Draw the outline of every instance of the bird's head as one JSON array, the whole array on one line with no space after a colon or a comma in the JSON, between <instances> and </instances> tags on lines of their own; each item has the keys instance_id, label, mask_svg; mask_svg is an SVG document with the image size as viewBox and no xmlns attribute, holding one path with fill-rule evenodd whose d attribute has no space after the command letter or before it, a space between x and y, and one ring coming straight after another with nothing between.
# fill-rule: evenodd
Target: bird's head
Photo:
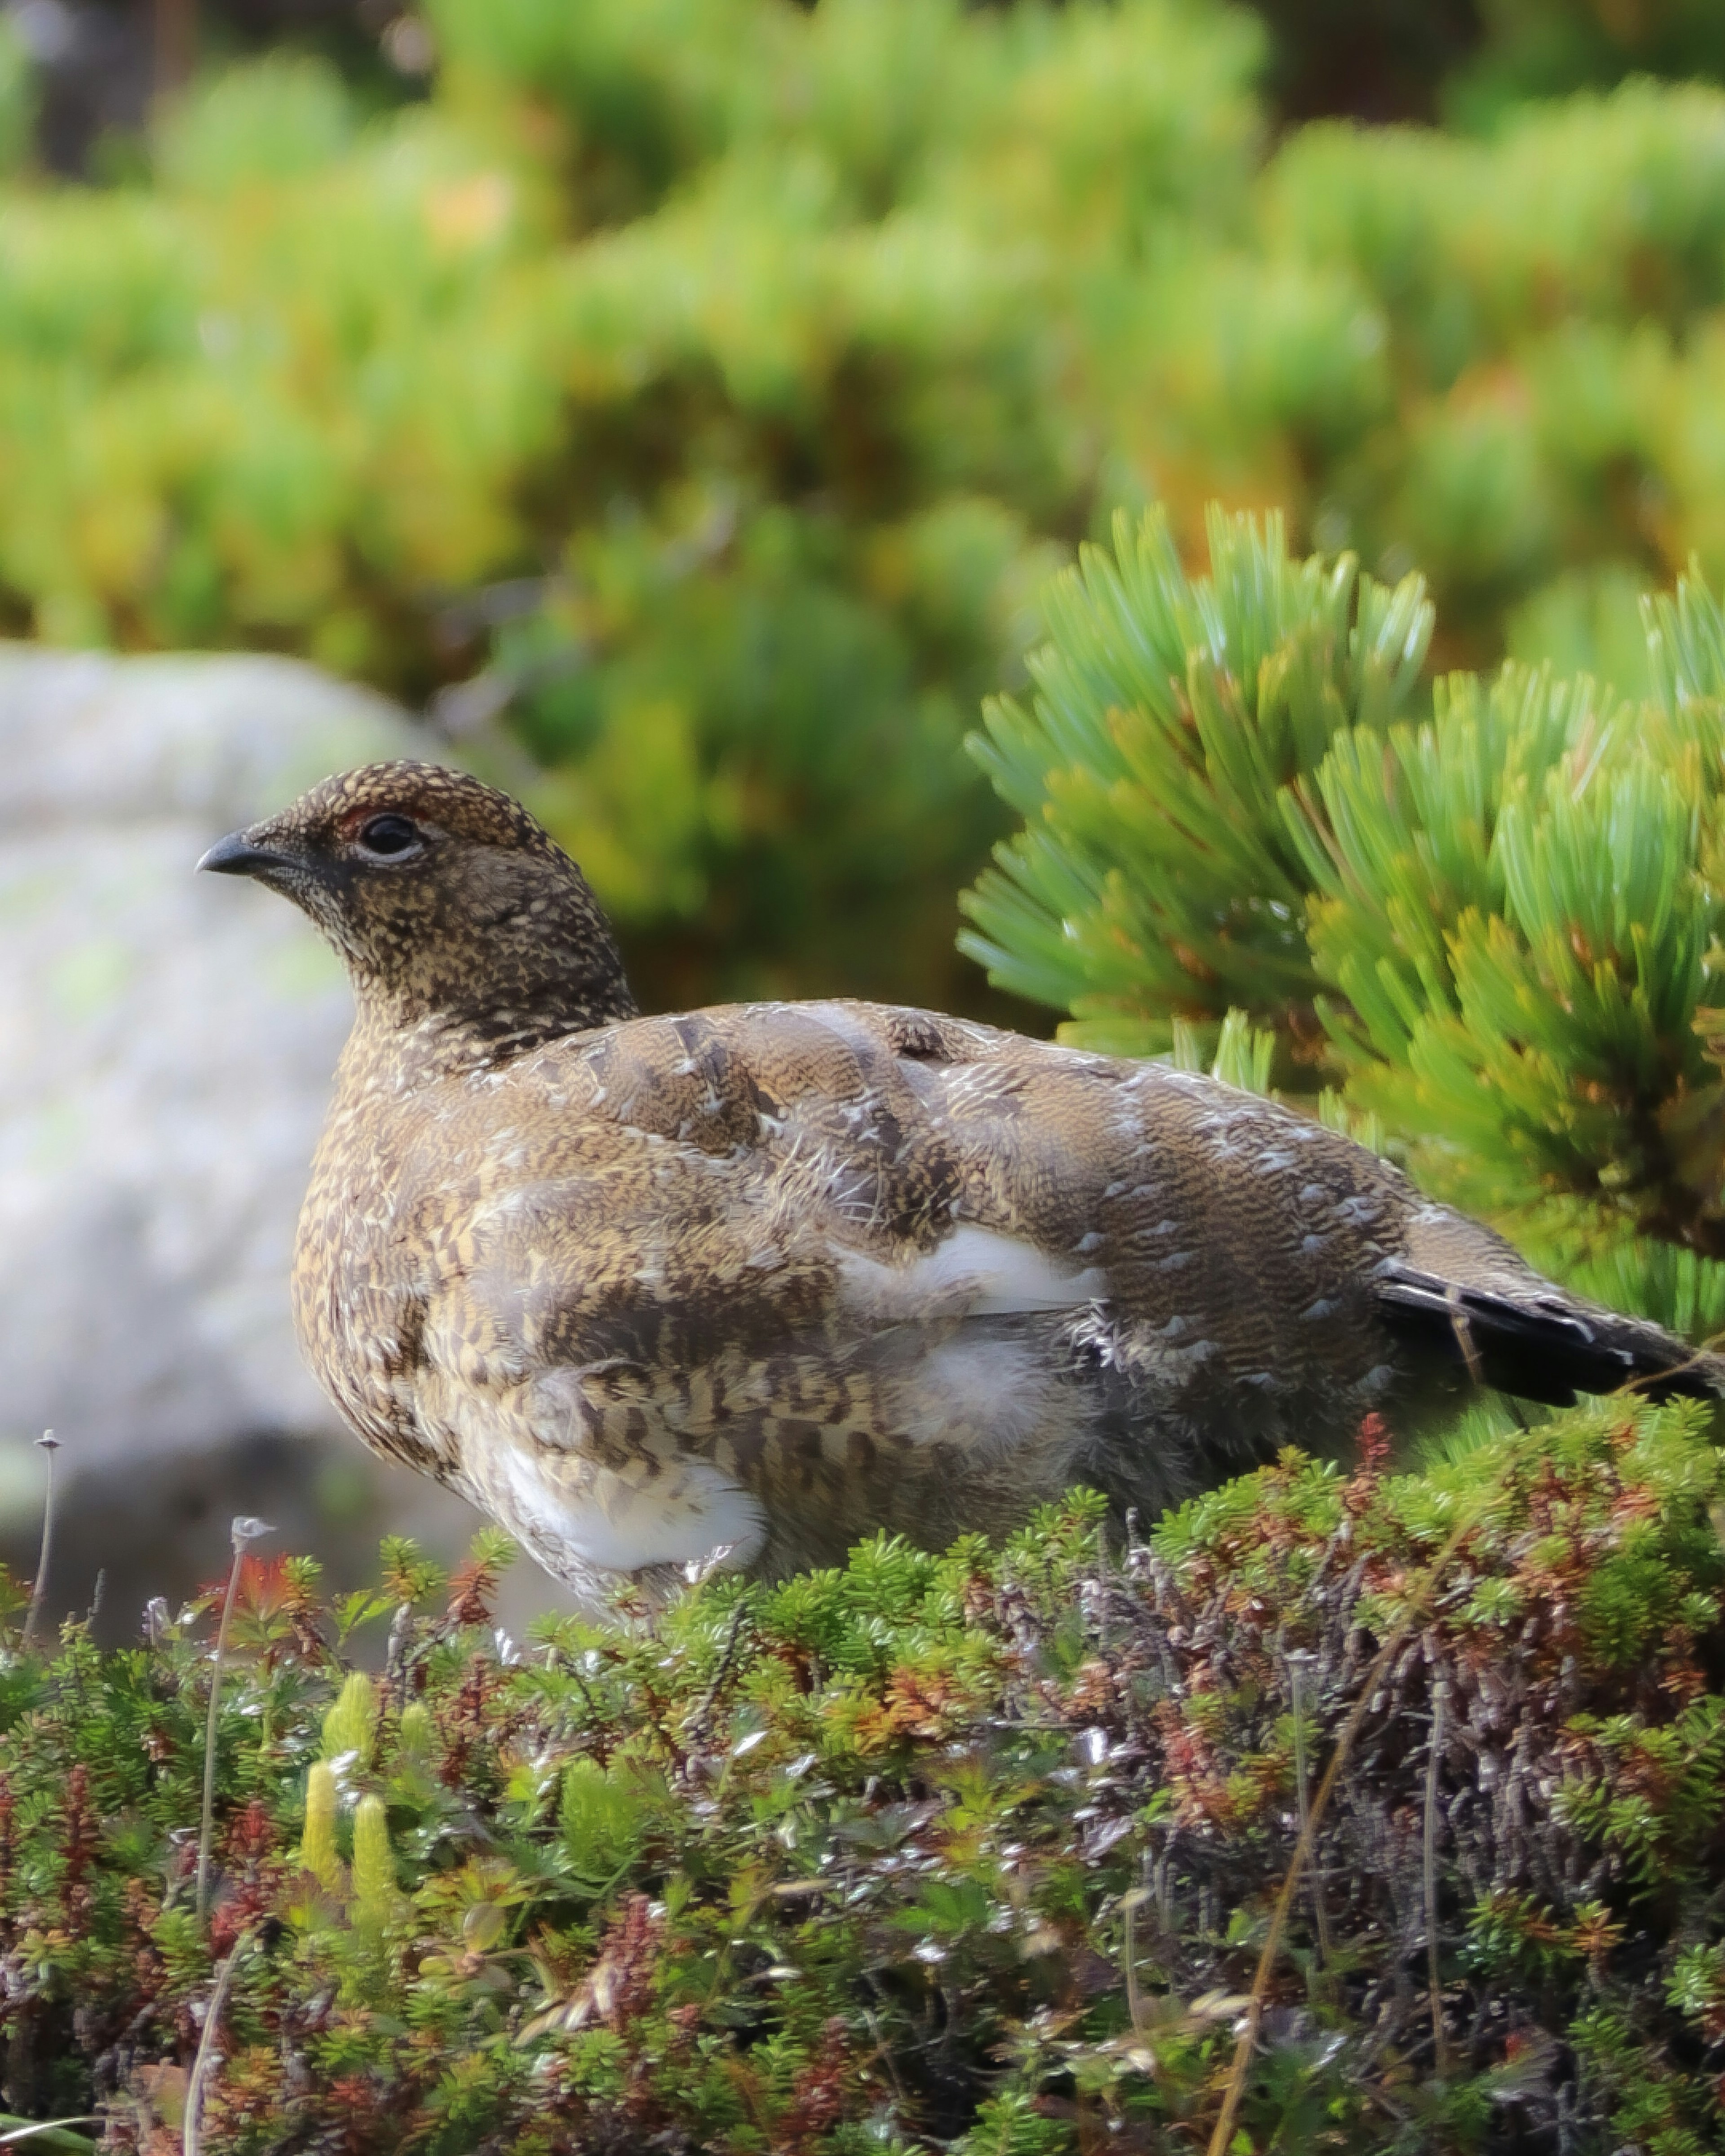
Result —
<instances>
[{"instance_id":1,"label":"bird's head","mask_svg":"<svg viewBox=\"0 0 1725 2156\"><path fill-rule=\"evenodd\" d=\"M521 1046L634 1013L613 932L578 867L518 801L461 773L414 761L367 765L325 780L279 814L218 840L198 865L212 872L249 876L289 897L309 916L345 961L362 1007L393 1025L424 1024L486 1045Z\"/></svg>"}]
</instances>

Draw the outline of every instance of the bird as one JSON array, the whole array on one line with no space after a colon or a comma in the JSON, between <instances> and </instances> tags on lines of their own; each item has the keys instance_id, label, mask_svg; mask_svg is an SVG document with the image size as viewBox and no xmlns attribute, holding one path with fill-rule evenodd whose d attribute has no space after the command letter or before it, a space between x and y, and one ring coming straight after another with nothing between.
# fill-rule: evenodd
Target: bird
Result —
<instances>
[{"instance_id":1,"label":"bird","mask_svg":"<svg viewBox=\"0 0 1725 2156\"><path fill-rule=\"evenodd\" d=\"M492 1517L583 1604L603 1607L627 1589L659 1598L716 1568L772 1578L831 1563L877 1530L938 1550L968 1532L999 1536L1081 1483L1145 1520L1293 1445L1337 1457L1373 1413L1393 1429L1478 1385L1553 1405L1621 1389L1716 1396L1725 1363L1543 1278L1497 1232L1427 1197L1392 1163L1296 1109L1163 1061L1111 1057L925 1010L845 999L747 1003L657 1016L637 1009L613 929L578 866L518 801L455 769L400 760L341 773L205 853L203 870L251 878L298 904L346 963L356 1004L298 1228L291 1286L297 1334L313 1372L348 1425L377 1454L431 1476Z\"/></svg>"}]
</instances>

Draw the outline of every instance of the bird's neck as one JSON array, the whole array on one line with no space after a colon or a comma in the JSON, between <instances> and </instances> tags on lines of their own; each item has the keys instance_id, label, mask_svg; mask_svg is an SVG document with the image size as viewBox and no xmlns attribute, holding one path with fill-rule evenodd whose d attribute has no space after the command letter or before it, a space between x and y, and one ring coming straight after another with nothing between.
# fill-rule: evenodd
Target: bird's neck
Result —
<instances>
[{"instance_id":1,"label":"bird's neck","mask_svg":"<svg viewBox=\"0 0 1725 2156\"><path fill-rule=\"evenodd\" d=\"M357 1013L351 1053L377 1071L393 1091L501 1066L552 1041L639 1015L614 947L608 951L565 947L536 938L530 952L506 948L470 950L454 976L444 964L385 979L353 971Z\"/></svg>"}]
</instances>

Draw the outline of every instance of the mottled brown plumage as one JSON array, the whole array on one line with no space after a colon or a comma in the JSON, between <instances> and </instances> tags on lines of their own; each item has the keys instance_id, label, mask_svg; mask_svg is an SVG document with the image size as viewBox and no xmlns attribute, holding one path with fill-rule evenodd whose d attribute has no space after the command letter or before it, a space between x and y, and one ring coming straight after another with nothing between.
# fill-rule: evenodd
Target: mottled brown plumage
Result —
<instances>
[{"instance_id":1,"label":"mottled brown plumage","mask_svg":"<svg viewBox=\"0 0 1725 2156\"><path fill-rule=\"evenodd\" d=\"M344 774L211 851L204 866L257 876L302 906L347 961L358 1005L301 1219L294 1287L300 1335L320 1381L366 1443L439 1478L508 1526L549 1571L587 1593L624 1573L660 1580L716 1549L768 1573L827 1560L878 1526L938 1545L965 1528L999 1531L1079 1480L1147 1514L1288 1442L1337 1446L1373 1407L1391 1416L1448 1383L1491 1382L1553 1401L1635 1380L1714 1390L1721 1369L1656 1329L1581 1302L1536 1274L1497 1235L1421 1196L1373 1154L1293 1112L1199 1075L1064 1049L927 1013L845 1002L732 1006L678 1017L638 1017L610 932L578 870L517 803L459 773L398 762Z\"/></svg>"}]
</instances>

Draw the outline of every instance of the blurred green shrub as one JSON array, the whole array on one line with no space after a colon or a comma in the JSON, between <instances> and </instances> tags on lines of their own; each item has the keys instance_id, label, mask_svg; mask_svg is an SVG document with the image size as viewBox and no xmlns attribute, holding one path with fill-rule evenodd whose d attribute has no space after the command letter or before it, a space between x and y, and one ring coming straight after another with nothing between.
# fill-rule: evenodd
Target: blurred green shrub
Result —
<instances>
[{"instance_id":1,"label":"blurred green shrub","mask_svg":"<svg viewBox=\"0 0 1725 2156\"><path fill-rule=\"evenodd\" d=\"M1725 79L1725 15L1708 0L1477 0L1481 43L1468 61L1444 86L1441 105L1451 119L1476 128L1489 127L1512 102L1614 85L1630 74Z\"/></svg>"},{"instance_id":2,"label":"blurred green shrub","mask_svg":"<svg viewBox=\"0 0 1725 2156\"><path fill-rule=\"evenodd\" d=\"M1511 106L1528 100L1613 86L1632 75L1725 80L1725 19L1712 0L1246 0L1266 21L1273 49L1267 86L1283 121L1346 115L1374 121L1444 119L1471 132L1489 133Z\"/></svg>"},{"instance_id":3,"label":"blurred green shrub","mask_svg":"<svg viewBox=\"0 0 1725 2156\"><path fill-rule=\"evenodd\" d=\"M12 19L0 17L0 173L10 175L17 172L29 156L38 104L36 80L28 54Z\"/></svg>"},{"instance_id":4,"label":"blurred green shrub","mask_svg":"<svg viewBox=\"0 0 1725 2156\"><path fill-rule=\"evenodd\" d=\"M434 100L360 127L333 73L281 59L216 79L162 130L150 192L15 192L0 213L1 585L13 624L55 639L292 648L418 699L466 676L442 714L463 730L504 709L553 778L539 800L630 928L649 993L674 999L814 983L961 998L951 898L999 825L959 745L974 704L1022 650L1052 540L1084 529L1101 446L1070 377L1080 359L1054 295L1076 268L1138 257L1161 220L1204 228L1242 213L1255 136L1250 26L1159 0L1113 11L975 18L941 0L797 8L761 0L662 0L655 6L448 0L433 13L443 66Z\"/></svg>"},{"instance_id":5,"label":"blurred green shrub","mask_svg":"<svg viewBox=\"0 0 1725 2156\"><path fill-rule=\"evenodd\" d=\"M619 915L653 1000L828 988L963 1004L978 991L950 952L951 900L1001 825L958 744L979 696L1016 675L1046 567L1117 506L1160 499L1183 556L1200 545L1204 502L1283 502L1296 544L1353 551L1389 586L1418 561L1440 602L1441 664L1554 656L1640 688L1623 597L1686 561L1725 564L1725 95L1646 84L1507 116L1490 141L1327 125L1296 131L1260 165L1262 30L1252 17L1193 0L967 10L953 0L434 1L439 67L429 99L367 120L334 73L281 59L212 79L159 131L153 182L99 192L13 181L0 190L0 624L56 639L300 650L424 703L508 778L528 784Z\"/></svg>"},{"instance_id":6,"label":"blurred green shrub","mask_svg":"<svg viewBox=\"0 0 1725 2156\"><path fill-rule=\"evenodd\" d=\"M1003 986L1071 1012L1068 1036L1114 1051L1222 1056L1241 1083L1253 1034L1260 1073L1341 1121L1397 1141L1430 1188L1497 1221L1552 1267L1677 1327L1708 1332L1725 1322L1725 1018L1718 1009L1725 857L1725 613L1698 579L1645 606L1649 696L1633 701L1593 680L1511 660L1491 677L1455 672L1438 680L1425 719L1411 703L1434 619L1417 577L1389 591L1342 560L1289 558L1280 521L1212 516L1209 577L1188 576L1158 511L1063 575L1048 602L1051 641L1031 659L1034 702L993 701L975 752L1024 825L963 902L973 924L962 940Z\"/></svg>"}]
</instances>

